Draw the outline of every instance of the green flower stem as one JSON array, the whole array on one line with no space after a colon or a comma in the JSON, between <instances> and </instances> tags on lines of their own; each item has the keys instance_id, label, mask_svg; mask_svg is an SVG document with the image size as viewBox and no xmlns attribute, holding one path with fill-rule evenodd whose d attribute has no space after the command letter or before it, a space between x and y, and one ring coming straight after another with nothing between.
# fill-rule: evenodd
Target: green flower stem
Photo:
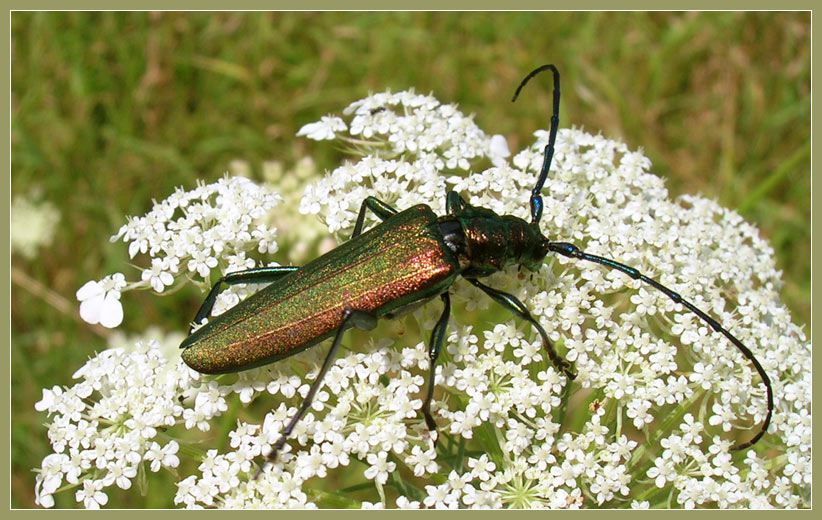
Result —
<instances>
[{"instance_id":1,"label":"green flower stem","mask_svg":"<svg viewBox=\"0 0 822 520\"><path fill-rule=\"evenodd\" d=\"M669 433L673 425L681 420L689 410L702 396L703 392L694 392L694 394L674 409L671 413L667 415L662 423L645 443L638 446L627 466L628 471L635 475L645 475L650 467L654 465L650 459L643 468L635 472L635 466L646 455L647 447L654 446L658 446L660 438L664 435Z\"/></svg>"}]
</instances>

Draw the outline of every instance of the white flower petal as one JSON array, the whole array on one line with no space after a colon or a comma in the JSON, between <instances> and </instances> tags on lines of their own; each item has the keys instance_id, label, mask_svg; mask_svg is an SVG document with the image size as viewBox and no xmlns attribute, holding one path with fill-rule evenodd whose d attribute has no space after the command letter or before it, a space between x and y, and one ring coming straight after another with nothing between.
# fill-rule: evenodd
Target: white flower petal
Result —
<instances>
[{"instance_id":1,"label":"white flower petal","mask_svg":"<svg viewBox=\"0 0 822 520\"><path fill-rule=\"evenodd\" d=\"M100 283L96 281L89 281L79 289L78 289L76 293L76 297L79 301L83 301L88 300L96 296L102 296L104 293L104 289Z\"/></svg>"},{"instance_id":2,"label":"white flower petal","mask_svg":"<svg viewBox=\"0 0 822 520\"><path fill-rule=\"evenodd\" d=\"M506 140L504 136L498 134L491 137L489 147L489 154L495 166L500 166L497 161L510 156L511 154Z\"/></svg>"},{"instance_id":3,"label":"white flower petal","mask_svg":"<svg viewBox=\"0 0 822 520\"><path fill-rule=\"evenodd\" d=\"M123 319L123 309L118 297L115 292L110 292L106 297L103 303L100 311L99 320L101 325L108 328L113 328L119 326Z\"/></svg>"},{"instance_id":4,"label":"white flower petal","mask_svg":"<svg viewBox=\"0 0 822 520\"><path fill-rule=\"evenodd\" d=\"M96 324L100 322L100 317L104 303L104 296L102 292L82 301L79 312L82 319L88 323L92 324Z\"/></svg>"}]
</instances>

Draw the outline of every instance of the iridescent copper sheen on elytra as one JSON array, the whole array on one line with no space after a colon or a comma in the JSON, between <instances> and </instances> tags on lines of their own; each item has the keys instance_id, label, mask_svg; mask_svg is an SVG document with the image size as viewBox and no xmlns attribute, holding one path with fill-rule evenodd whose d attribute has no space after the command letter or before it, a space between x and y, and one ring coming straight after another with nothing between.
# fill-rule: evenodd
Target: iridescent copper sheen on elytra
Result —
<instances>
[{"instance_id":1,"label":"iridescent copper sheen on elytra","mask_svg":"<svg viewBox=\"0 0 822 520\"><path fill-rule=\"evenodd\" d=\"M209 374L234 372L268 364L301 351L331 336L339 329L343 312L347 307L373 312L379 317L398 310L415 302L428 299L448 289L460 271L457 255L444 246L436 215L428 206L418 205L390 217L386 221L278 280L196 331L184 343L183 359L192 369Z\"/></svg>"}]
</instances>

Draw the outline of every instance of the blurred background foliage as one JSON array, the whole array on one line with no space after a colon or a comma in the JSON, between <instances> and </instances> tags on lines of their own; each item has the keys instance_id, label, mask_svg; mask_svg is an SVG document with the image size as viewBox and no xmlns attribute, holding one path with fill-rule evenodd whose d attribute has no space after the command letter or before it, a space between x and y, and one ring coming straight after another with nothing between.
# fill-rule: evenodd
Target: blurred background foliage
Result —
<instances>
[{"instance_id":1,"label":"blurred background foliage","mask_svg":"<svg viewBox=\"0 0 822 520\"><path fill-rule=\"evenodd\" d=\"M119 270L138 280L138 271L128 272L126 247L108 241L130 215L140 215L179 186L192 188L198 178L212 182L240 163L259 179L265 161L279 160L288 168L310 154L320 169L333 168L343 158L339 152L295 137L298 128L371 92L412 87L472 113L483 130L506 135L512 151L530 143L533 130L547 127L551 88L531 89L514 105L508 100L521 77L537 65L554 62L563 74L561 127L578 126L643 149L674 195L701 192L756 223L774 246L786 282L782 293L797 323L810 323L810 13L166 13L15 12L11 14L11 196L35 196L54 205L61 215L52 244L33 258L12 256L11 408L12 508L33 506L33 469L49 451L43 416L32 408L46 386L71 384L71 375L92 353L105 347L104 331L79 321L74 293L85 282ZM127 330L141 331L154 324L169 330L185 330L203 295L189 287L167 299L130 291L124 297ZM174 479L167 476L170 489L156 494L110 493L109 507L168 506ZM73 493L56 496L59 506L73 507Z\"/></svg>"}]
</instances>

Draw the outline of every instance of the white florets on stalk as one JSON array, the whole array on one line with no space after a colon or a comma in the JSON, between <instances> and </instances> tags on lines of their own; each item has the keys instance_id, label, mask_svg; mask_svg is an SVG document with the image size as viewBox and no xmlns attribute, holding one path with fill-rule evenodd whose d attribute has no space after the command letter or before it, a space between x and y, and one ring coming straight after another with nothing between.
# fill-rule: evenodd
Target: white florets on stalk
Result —
<instances>
[{"instance_id":1,"label":"white florets on stalk","mask_svg":"<svg viewBox=\"0 0 822 520\"><path fill-rule=\"evenodd\" d=\"M36 480L36 500L41 506L50 507L54 504L52 495L62 488L78 487L75 498L87 508L97 508L107 503L108 497L102 490L113 485L128 490L139 473L156 472L163 468L172 469L178 466L179 442L160 432L182 422L182 416L192 408L179 400L193 391L191 371L181 364L169 361L161 352L170 349L155 340L147 341L135 338L126 341L120 336L112 341L113 346L90 360L73 375L80 383L68 388L55 387L43 390L43 399L35 405L38 410L47 412L53 421L48 425L48 435L54 451L44 459ZM181 338L177 335L170 335L163 341L177 347ZM130 348L113 345L128 343ZM203 429L208 429L208 422L203 422Z\"/></svg>"},{"instance_id":2,"label":"white florets on stalk","mask_svg":"<svg viewBox=\"0 0 822 520\"><path fill-rule=\"evenodd\" d=\"M128 371L107 365L116 354L100 354L78 373L83 381L71 389L47 391L38 407L55 415L49 430L57 459L47 457L38 475L39 502L46 506L61 481L82 485L76 498L90 508L105 503L103 487L125 484L147 464L153 470L175 462L157 440L159 426L203 429L223 411L232 392L245 404L262 395L274 408L259 425L239 420L225 452L203 450L197 474L180 479L174 502L187 507L397 507L401 508L604 507L804 507L811 503L810 345L777 296L781 283L770 246L738 215L696 195L670 200L662 180L647 171L651 161L622 144L576 130L559 131L552 170L545 184L542 229L548 238L576 243L588 252L619 260L655 278L712 315L752 350L773 380L776 408L769 434L742 455L728 452L738 429L758 428L766 413L765 388L748 361L725 338L656 290L600 266L550 256L538 272L523 277L514 269L489 277L487 284L517 296L529 309L579 374L573 385L547 361L537 332L505 312L493 322L482 319L464 325L456 311L436 370L436 390L432 410L439 428L436 451L420 413L428 381L428 337L442 307L432 303L399 320L404 333L354 346L348 338L305 417L297 426L277 461L254 481L256 466L294 414L317 374L326 349L321 346L268 366L217 380L184 369L178 358L164 361L145 346L117 362L152 368ZM348 240L362 201L371 195L399 209L423 202L442 215L446 189L456 189L471 204L529 219L528 200L549 134L539 130L534 144L511 158L501 136L489 137L455 107L412 92L375 94L299 131L314 140L336 139L360 155L307 187L299 210L317 215L340 240ZM244 253L263 238L270 252L274 237L255 237L251 222L277 200L250 182L227 179L219 185L231 193L220 210L203 201L217 192L177 192L145 217L133 219L116 235L153 259L141 283L158 291L185 269L206 278L213 268L223 273L249 265ZM451 288L454 309L482 310L496 305L471 285L458 282ZM322 486L322 480L341 477L374 490L366 502ZM148 402L88 405L92 390L106 396L117 385ZM120 450L96 452L95 442L131 446ZM90 410L116 414L105 423ZM159 406L162 412L148 413L138 406ZM95 377L101 364L111 373Z\"/></svg>"},{"instance_id":3,"label":"white florets on stalk","mask_svg":"<svg viewBox=\"0 0 822 520\"><path fill-rule=\"evenodd\" d=\"M81 303L81 316L85 321L110 328L117 327L123 320L123 310L120 298L122 291L149 287L160 294L185 274L188 279L204 286L210 285L212 271L224 273L255 267L255 261L246 254L253 253L268 254L277 251L276 230L264 223L264 217L281 200L277 194L242 177L223 178L214 184L201 184L191 191L178 190L160 203L156 203L150 212L141 217L130 217L111 241L123 240L129 244L129 255L131 259L140 254L149 254L152 266L143 269L140 282L127 283L122 272L111 275L98 282L90 281L77 291L77 297ZM219 297L214 312L221 312L239 301L236 290L230 290Z\"/></svg>"}]
</instances>

